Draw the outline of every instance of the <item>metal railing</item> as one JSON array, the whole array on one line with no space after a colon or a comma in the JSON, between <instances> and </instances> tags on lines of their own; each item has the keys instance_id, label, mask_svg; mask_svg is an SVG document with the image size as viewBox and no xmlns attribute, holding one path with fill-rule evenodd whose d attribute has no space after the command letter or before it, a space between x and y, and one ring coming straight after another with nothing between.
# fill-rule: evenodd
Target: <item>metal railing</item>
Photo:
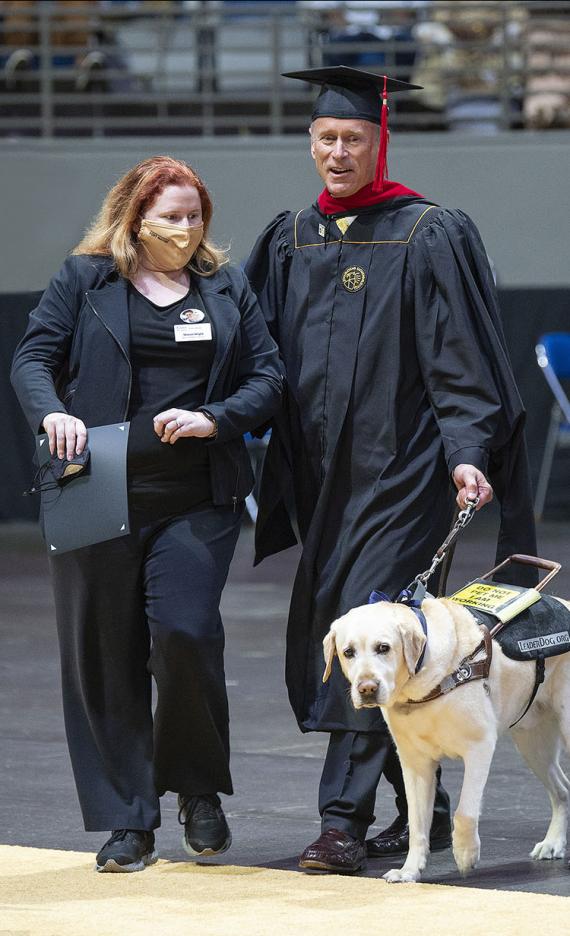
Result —
<instances>
[{"instance_id":1,"label":"metal railing","mask_svg":"<svg viewBox=\"0 0 570 936\"><path fill-rule=\"evenodd\" d=\"M567 62L570 37L570 2L461 2L421 4L338 4L330 10L308 2L178 2L143 0L139 2L3 0L0 4L0 137L277 134L305 132L314 90L281 77L281 72L342 62L425 85L425 91L391 97L391 126L406 130L472 129L484 133L544 125L570 126L570 69ZM529 117L531 100L547 100L542 116Z\"/></svg>"}]
</instances>

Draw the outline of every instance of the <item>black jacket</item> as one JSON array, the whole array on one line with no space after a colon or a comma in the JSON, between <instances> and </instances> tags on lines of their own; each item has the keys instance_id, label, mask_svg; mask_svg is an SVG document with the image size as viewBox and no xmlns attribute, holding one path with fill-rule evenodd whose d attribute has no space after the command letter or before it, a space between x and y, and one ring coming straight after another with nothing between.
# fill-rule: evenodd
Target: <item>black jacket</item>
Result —
<instances>
[{"instance_id":1,"label":"black jacket","mask_svg":"<svg viewBox=\"0 0 570 936\"><path fill-rule=\"evenodd\" d=\"M15 353L11 375L15 392L34 433L41 432L43 419L49 412L66 412L83 420L88 427L125 421L128 415L132 378L127 290L127 282L117 271L111 258L81 255L69 257L44 293L37 308L31 312L27 330ZM283 382L275 343L271 339L256 300L243 273L235 267L223 267L211 277L196 277L195 284L214 323L216 346L204 407L218 420L217 439L208 442L213 501L220 505L243 499L253 487L253 474L242 435L266 422L279 407Z\"/></svg>"}]
</instances>

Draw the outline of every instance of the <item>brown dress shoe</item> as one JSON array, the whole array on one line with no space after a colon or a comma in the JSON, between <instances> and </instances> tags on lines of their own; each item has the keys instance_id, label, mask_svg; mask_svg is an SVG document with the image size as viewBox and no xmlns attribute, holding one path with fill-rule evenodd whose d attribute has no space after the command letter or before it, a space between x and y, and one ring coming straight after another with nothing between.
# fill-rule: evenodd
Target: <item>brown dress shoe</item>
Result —
<instances>
[{"instance_id":1,"label":"brown dress shoe","mask_svg":"<svg viewBox=\"0 0 570 936\"><path fill-rule=\"evenodd\" d=\"M299 867L324 871L351 873L361 870L366 865L366 849L364 843L345 832L331 828L322 833L320 837L305 849L299 860Z\"/></svg>"}]
</instances>

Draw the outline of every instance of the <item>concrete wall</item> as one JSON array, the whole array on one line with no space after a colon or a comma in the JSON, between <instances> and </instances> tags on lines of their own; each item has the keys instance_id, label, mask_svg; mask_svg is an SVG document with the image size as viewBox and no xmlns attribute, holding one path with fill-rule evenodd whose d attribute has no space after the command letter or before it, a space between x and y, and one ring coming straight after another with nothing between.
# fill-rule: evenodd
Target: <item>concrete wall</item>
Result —
<instances>
[{"instance_id":1,"label":"concrete wall","mask_svg":"<svg viewBox=\"0 0 570 936\"><path fill-rule=\"evenodd\" d=\"M138 140L2 141L0 145L0 189L4 226L0 254L0 292L17 292L43 288L82 233L106 191L118 177L139 160L155 153L168 153L189 161L202 174L216 201L214 235L219 242L231 243L233 260L244 259L260 229L282 208L299 209L314 199L321 188L308 151L308 137L263 138L222 137L213 139L154 138ZM394 134L389 156L391 176L442 204L465 209L478 224L502 286L569 286L570 213L568 209L570 132L514 133L485 139L445 134Z\"/></svg>"}]
</instances>

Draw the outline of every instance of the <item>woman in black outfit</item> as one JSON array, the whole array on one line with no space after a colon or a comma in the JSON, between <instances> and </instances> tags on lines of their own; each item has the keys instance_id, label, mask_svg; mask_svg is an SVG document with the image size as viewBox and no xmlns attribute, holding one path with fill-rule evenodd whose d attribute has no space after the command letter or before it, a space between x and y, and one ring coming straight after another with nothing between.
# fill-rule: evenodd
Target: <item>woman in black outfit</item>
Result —
<instances>
[{"instance_id":1,"label":"woman in black outfit","mask_svg":"<svg viewBox=\"0 0 570 936\"><path fill-rule=\"evenodd\" d=\"M33 431L48 433L51 452L70 459L84 450L90 426L130 421L127 466L131 534L51 558L62 667L66 732L86 830L115 830L97 856L97 871L136 871L156 861L153 830L160 825L159 797L167 790L177 791L186 852L192 856L222 853L232 841L217 793L231 794L228 717L223 660L224 635L218 606L237 539L244 501L254 481L242 434L264 423L278 408L282 385L276 349L245 277L207 239L213 204L203 183L189 165L167 157L153 157L132 168L109 192L96 221L45 291L13 360L12 382ZM151 673L157 684L157 705L153 720L151 705Z\"/></svg>"}]
</instances>

